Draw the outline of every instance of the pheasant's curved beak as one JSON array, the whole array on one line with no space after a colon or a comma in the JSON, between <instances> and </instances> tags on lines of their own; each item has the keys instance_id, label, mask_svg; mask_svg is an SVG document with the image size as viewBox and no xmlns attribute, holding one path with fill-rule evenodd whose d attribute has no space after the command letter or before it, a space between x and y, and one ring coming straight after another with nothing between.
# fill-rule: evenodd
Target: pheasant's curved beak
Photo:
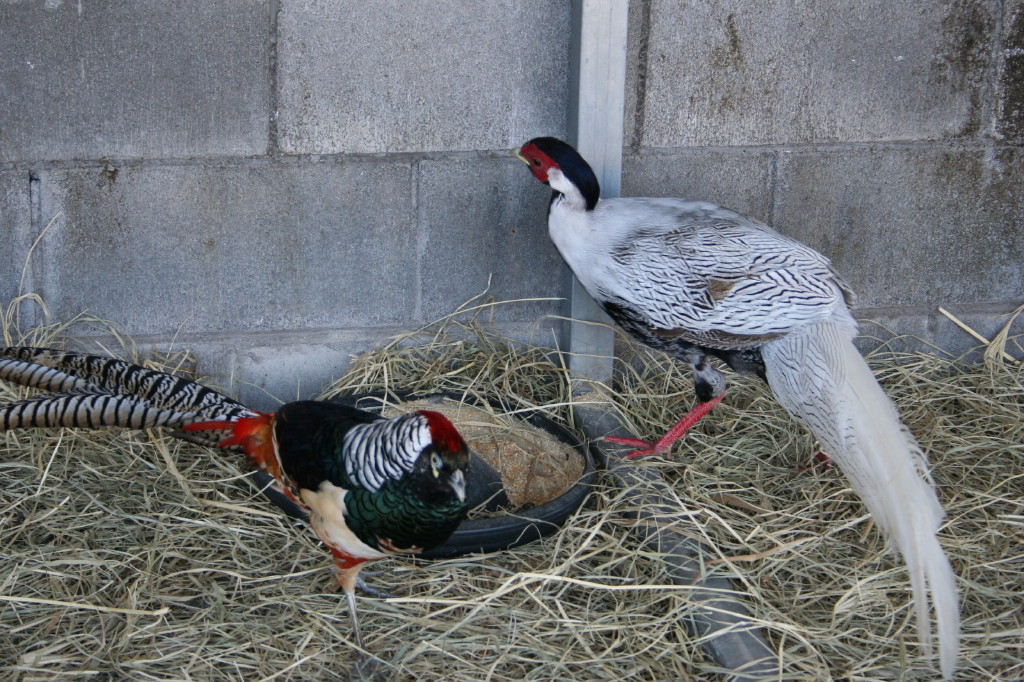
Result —
<instances>
[{"instance_id":1,"label":"pheasant's curved beak","mask_svg":"<svg viewBox=\"0 0 1024 682\"><path fill-rule=\"evenodd\" d=\"M452 488L456 494L460 502L465 502L466 494L466 483L465 476L462 470L456 470L450 480Z\"/></svg>"},{"instance_id":2,"label":"pheasant's curved beak","mask_svg":"<svg viewBox=\"0 0 1024 682\"><path fill-rule=\"evenodd\" d=\"M521 148L517 148L509 151L509 155L519 159L525 163L529 164L529 161L523 156L521 152Z\"/></svg>"}]
</instances>

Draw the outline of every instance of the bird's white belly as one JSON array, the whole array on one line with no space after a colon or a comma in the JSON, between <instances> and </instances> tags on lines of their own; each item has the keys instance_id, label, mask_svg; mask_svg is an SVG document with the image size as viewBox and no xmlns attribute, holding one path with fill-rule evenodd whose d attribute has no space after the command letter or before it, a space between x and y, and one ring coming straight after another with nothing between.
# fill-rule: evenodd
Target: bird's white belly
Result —
<instances>
[{"instance_id":1,"label":"bird's white belly","mask_svg":"<svg viewBox=\"0 0 1024 682\"><path fill-rule=\"evenodd\" d=\"M327 545L352 557L371 560L384 558L390 555L371 547L361 541L347 525L344 519L345 505L344 501L347 491L328 482L324 481L316 492L305 489L301 491L302 500L311 510L310 524L317 536Z\"/></svg>"}]
</instances>

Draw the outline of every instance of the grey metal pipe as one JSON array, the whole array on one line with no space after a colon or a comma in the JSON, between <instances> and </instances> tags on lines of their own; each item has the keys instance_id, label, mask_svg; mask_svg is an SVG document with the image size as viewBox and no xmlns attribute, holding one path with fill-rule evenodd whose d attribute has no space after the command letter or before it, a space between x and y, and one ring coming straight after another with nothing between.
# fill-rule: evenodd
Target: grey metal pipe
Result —
<instances>
[{"instance_id":1,"label":"grey metal pipe","mask_svg":"<svg viewBox=\"0 0 1024 682\"><path fill-rule=\"evenodd\" d=\"M574 405L574 420L593 445L598 460L630 498L628 517L640 522L635 526L642 544L653 548L663 557L673 583L695 588L686 595L692 605L686 625L711 658L725 670L725 679L743 681L785 679L779 665L779 657L766 641L763 631L754 622L733 581L725 576L708 574L706 562L717 557L708 546L673 529L687 520L685 513L669 501L674 495L659 471L652 467L640 466L624 458L630 448L597 442L604 435L627 435L611 402L593 401L594 396L601 397L603 393L591 390L586 400Z\"/></svg>"}]
</instances>

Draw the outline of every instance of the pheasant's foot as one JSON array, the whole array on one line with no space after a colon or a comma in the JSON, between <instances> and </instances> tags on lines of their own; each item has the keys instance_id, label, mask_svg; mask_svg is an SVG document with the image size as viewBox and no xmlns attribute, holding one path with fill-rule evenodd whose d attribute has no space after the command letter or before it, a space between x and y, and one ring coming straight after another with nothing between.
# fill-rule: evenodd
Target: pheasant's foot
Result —
<instances>
[{"instance_id":1,"label":"pheasant's foot","mask_svg":"<svg viewBox=\"0 0 1024 682\"><path fill-rule=\"evenodd\" d=\"M354 565L344 565L335 554L336 570L335 574L339 583L343 589L347 600L355 643L361 653L366 654L356 608L355 589L362 564L361 562Z\"/></svg>"},{"instance_id":2,"label":"pheasant's foot","mask_svg":"<svg viewBox=\"0 0 1024 682\"><path fill-rule=\"evenodd\" d=\"M625 455L626 460L650 455L661 454L665 449L657 450L657 442L653 443L637 439L624 437L607 436L601 439L612 444L632 446L639 449L632 451Z\"/></svg>"},{"instance_id":3,"label":"pheasant's foot","mask_svg":"<svg viewBox=\"0 0 1024 682\"><path fill-rule=\"evenodd\" d=\"M633 459L654 454L660 454L670 451L672 445L688 430L716 406L724 396L724 392L710 400L697 404L673 427L658 441L651 443L637 439L611 436L606 436L603 440L607 442L638 447L638 449L626 454L626 459Z\"/></svg>"},{"instance_id":4,"label":"pheasant's foot","mask_svg":"<svg viewBox=\"0 0 1024 682\"><path fill-rule=\"evenodd\" d=\"M365 682L369 682L380 679L385 679L387 664L381 659L364 651L360 651L352 671L354 675L349 679L356 680L362 680Z\"/></svg>"},{"instance_id":5,"label":"pheasant's foot","mask_svg":"<svg viewBox=\"0 0 1024 682\"><path fill-rule=\"evenodd\" d=\"M802 472L815 467L821 465L823 469L828 470L834 468L828 455L823 452L819 451L812 457L815 460L813 464L807 465L802 465L798 466L798 471Z\"/></svg>"},{"instance_id":6,"label":"pheasant's foot","mask_svg":"<svg viewBox=\"0 0 1024 682\"><path fill-rule=\"evenodd\" d=\"M356 580L355 587L358 590L364 593L379 599L389 599L394 596L386 591L375 588L371 586L364 580L364 576L373 576L378 574L364 571L360 573Z\"/></svg>"},{"instance_id":7,"label":"pheasant's foot","mask_svg":"<svg viewBox=\"0 0 1024 682\"><path fill-rule=\"evenodd\" d=\"M605 436L600 439L600 440L619 445L626 445L641 448L653 448L653 443L629 437Z\"/></svg>"}]
</instances>

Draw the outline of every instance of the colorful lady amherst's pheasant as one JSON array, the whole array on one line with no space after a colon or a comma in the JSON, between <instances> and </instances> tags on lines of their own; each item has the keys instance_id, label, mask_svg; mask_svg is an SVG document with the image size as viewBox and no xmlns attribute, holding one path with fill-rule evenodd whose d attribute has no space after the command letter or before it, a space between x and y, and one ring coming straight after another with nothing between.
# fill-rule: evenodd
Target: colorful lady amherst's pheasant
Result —
<instances>
[{"instance_id":1,"label":"colorful lady amherst's pheasant","mask_svg":"<svg viewBox=\"0 0 1024 682\"><path fill-rule=\"evenodd\" d=\"M215 391L191 381L115 359L44 348L0 348L0 379L53 393L0 407L0 431L18 428L51 427L92 428L114 426L133 428L168 427L182 430L177 435L211 445L242 447L253 465L273 476L276 486L307 514L313 531L333 553L338 580L346 592L357 645L364 648L355 607L354 588L362 563L400 553L415 553L442 545L466 515L465 489L469 458L467 446L451 422L439 413L424 410L389 419L340 404L312 401L289 402L272 414L258 413Z\"/></svg>"}]
</instances>

